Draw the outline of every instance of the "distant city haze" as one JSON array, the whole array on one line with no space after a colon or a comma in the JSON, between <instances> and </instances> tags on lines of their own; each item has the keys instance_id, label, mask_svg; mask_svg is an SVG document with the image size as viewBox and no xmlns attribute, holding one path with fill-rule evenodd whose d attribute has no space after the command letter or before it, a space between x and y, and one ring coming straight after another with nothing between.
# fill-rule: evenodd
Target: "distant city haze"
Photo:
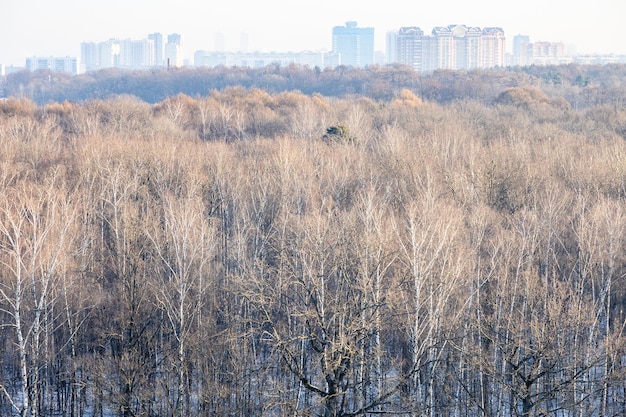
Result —
<instances>
[{"instance_id":1,"label":"distant city haze","mask_svg":"<svg viewBox=\"0 0 626 417\"><path fill-rule=\"evenodd\" d=\"M332 49L332 27L356 20L361 27L375 28L375 50L385 52L385 33L406 26L416 26L427 32L438 26L457 24L485 27L502 27L506 34L507 52L511 51L513 37L518 34L528 35L531 41L561 42L568 46L575 46L578 53L626 54L626 44L621 28L626 9L626 2L611 0L572 3L532 0L516 3L491 0L432 2L417 3L397 0L388 0L374 3L350 0L289 1L285 0L204 2L185 0L170 2L158 0L56 0L0 0L0 64L22 66L28 56L80 56L81 42L90 41L100 42L112 38L141 39L154 32L183 34L186 59L192 61L194 51L222 49L236 51L246 42L248 50L269 51L327 51Z\"/></svg>"}]
</instances>

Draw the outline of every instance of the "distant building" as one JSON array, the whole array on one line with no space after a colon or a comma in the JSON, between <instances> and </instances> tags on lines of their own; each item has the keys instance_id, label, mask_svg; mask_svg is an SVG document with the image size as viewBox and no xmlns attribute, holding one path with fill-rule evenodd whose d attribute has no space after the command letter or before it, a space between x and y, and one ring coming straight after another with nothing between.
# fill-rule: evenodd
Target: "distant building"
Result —
<instances>
[{"instance_id":1,"label":"distant building","mask_svg":"<svg viewBox=\"0 0 626 417\"><path fill-rule=\"evenodd\" d=\"M97 43L93 42L81 42L81 66L82 64L81 72L90 71L99 68L99 47Z\"/></svg>"},{"instance_id":2,"label":"distant building","mask_svg":"<svg viewBox=\"0 0 626 417\"><path fill-rule=\"evenodd\" d=\"M26 70L26 68L12 65L7 66L5 65L0 65L0 69L1 75L5 75L4 76Z\"/></svg>"},{"instance_id":3,"label":"distant building","mask_svg":"<svg viewBox=\"0 0 626 417\"><path fill-rule=\"evenodd\" d=\"M92 71L106 68L119 67L120 65L121 45L119 40L113 39L109 39L108 41L102 42L85 42L81 43L81 60L85 71Z\"/></svg>"},{"instance_id":4,"label":"distant building","mask_svg":"<svg viewBox=\"0 0 626 417\"><path fill-rule=\"evenodd\" d=\"M419 27L403 27L392 36L388 34L388 39L391 38L391 42L387 50L391 52L392 62L396 62L406 64L419 71L423 69L424 49L423 51L424 41L424 33Z\"/></svg>"},{"instance_id":5,"label":"distant building","mask_svg":"<svg viewBox=\"0 0 626 417\"><path fill-rule=\"evenodd\" d=\"M34 56L26 58L26 63L25 68L31 71L42 70L48 70L52 72L62 72L77 75L79 72L78 58L74 57L38 57Z\"/></svg>"},{"instance_id":6,"label":"distant building","mask_svg":"<svg viewBox=\"0 0 626 417\"><path fill-rule=\"evenodd\" d=\"M513 50L509 60L510 65L518 66L539 65L555 65L568 64L574 62L579 62L577 58L573 57L567 51L565 45L561 42L548 42L544 41L538 42L530 42L529 36L525 35L516 35L513 39Z\"/></svg>"},{"instance_id":7,"label":"distant building","mask_svg":"<svg viewBox=\"0 0 626 417\"><path fill-rule=\"evenodd\" d=\"M184 53L182 36L180 34L174 33L167 36L167 42L165 46L165 59L167 67L182 67L184 64Z\"/></svg>"},{"instance_id":8,"label":"distant building","mask_svg":"<svg viewBox=\"0 0 626 417\"><path fill-rule=\"evenodd\" d=\"M486 68L503 67L506 63L506 41L503 29L498 27L489 27L483 29L481 39L481 61L480 68Z\"/></svg>"},{"instance_id":9,"label":"distant building","mask_svg":"<svg viewBox=\"0 0 626 417\"><path fill-rule=\"evenodd\" d=\"M525 35L518 35L513 38L513 51L509 58L510 65L518 65L522 66L535 65L563 65L572 63L583 65L602 65L618 63L626 63L626 55L612 54L577 54L573 45L566 45L562 42L541 41L531 42L529 37Z\"/></svg>"},{"instance_id":10,"label":"distant building","mask_svg":"<svg viewBox=\"0 0 626 417\"><path fill-rule=\"evenodd\" d=\"M133 40L129 39L119 40L119 60L118 65L119 67L133 69L154 67L156 63L155 58L155 48L154 41L150 39Z\"/></svg>"},{"instance_id":11,"label":"distant building","mask_svg":"<svg viewBox=\"0 0 626 417\"><path fill-rule=\"evenodd\" d=\"M512 61L512 65L517 66L524 66L528 65L528 45L530 44L530 40L529 36L525 35L516 35L513 39Z\"/></svg>"},{"instance_id":12,"label":"distant building","mask_svg":"<svg viewBox=\"0 0 626 417\"><path fill-rule=\"evenodd\" d=\"M620 63L626 63L626 55L606 54L581 54L573 57L572 60L575 63L585 65L602 65Z\"/></svg>"},{"instance_id":13,"label":"distant building","mask_svg":"<svg viewBox=\"0 0 626 417\"><path fill-rule=\"evenodd\" d=\"M361 28L357 27L357 22L347 22L345 26L337 26L332 29L332 52L339 55L340 65L359 67L365 67L374 64L374 28Z\"/></svg>"},{"instance_id":14,"label":"distant building","mask_svg":"<svg viewBox=\"0 0 626 417\"><path fill-rule=\"evenodd\" d=\"M399 35L399 31L388 31L386 34L386 58L385 62L388 64L396 63L400 62L397 56L398 49L397 44Z\"/></svg>"},{"instance_id":15,"label":"distant building","mask_svg":"<svg viewBox=\"0 0 626 417\"><path fill-rule=\"evenodd\" d=\"M107 68L146 69L165 65L163 38L160 33L152 33L146 38L137 40L129 39L112 39L102 42L81 42L81 60L85 71L93 71ZM175 34L168 38L169 51L171 52L170 58L175 66L183 66L182 45L181 36Z\"/></svg>"},{"instance_id":16,"label":"distant building","mask_svg":"<svg viewBox=\"0 0 626 417\"><path fill-rule=\"evenodd\" d=\"M418 27L406 27L400 28L395 35L388 35L388 53L396 62L405 64L420 72L429 71L440 69L465 70L480 68L491 68L505 65L505 40L504 31L500 28L486 28L470 27L463 25L450 25L445 27L436 27L432 30L431 35L427 35Z\"/></svg>"},{"instance_id":17,"label":"distant building","mask_svg":"<svg viewBox=\"0 0 626 417\"><path fill-rule=\"evenodd\" d=\"M528 65L557 65L570 63L572 59L565 55L565 47L563 43L559 42L547 42L542 42L529 43L527 47Z\"/></svg>"},{"instance_id":18,"label":"distant building","mask_svg":"<svg viewBox=\"0 0 626 417\"><path fill-rule=\"evenodd\" d=\"M98 44L98 64L99 68L104 68L119 67L120 65L121 46L118 40L114 39L109 40Z\"/></svg>"},{"instance_id":19,"label":"distant building","mask_svg":"<svg viewBox=\"0 0 626 417\"><path fill-rule=\"evenodd\" d=\"M154 49L154 62L155 66L164 66L164 50L163 37L161 33L153 33L148 35L148 40L152 40Z\"/></svg>"},{"instance_id":20,"label":"distant building","mask_svg":"<svg viewBox=\"0 0 626 417\"><path fill-rule=\"evenodd\" d=\"M205 66L209 67L222 66L235 66L255 68L276 64L280 66L287 66L293 64L321 68L337 66L338 59L335 54L322 52L237 52L211 51L203 51L201 50L194 53L194 66Z\"/></svg>"}]
</instances>

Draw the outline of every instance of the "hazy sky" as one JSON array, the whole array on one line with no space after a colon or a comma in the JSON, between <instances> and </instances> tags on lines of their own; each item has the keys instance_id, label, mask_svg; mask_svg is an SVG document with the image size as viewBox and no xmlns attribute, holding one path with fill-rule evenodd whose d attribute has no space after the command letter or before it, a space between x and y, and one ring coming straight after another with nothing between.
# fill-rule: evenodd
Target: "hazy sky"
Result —
<instances>
[{"instance_id":1,"label":"hazy sky","mask_svg":"<svg viewBox=\"0 0 626 417\"><path fill-rule=\"evenodd\" d=\"M79 56L81 41L104 41L111 38L141 39L154 32L182 34L187 58L191 58L197 49L213 50L215 45L216 32L223 33L227 49L238 49L241 32L248 33L250 50L280 51L331 50L331 28L351 20L357 21L360 27L375 27L376 50L385 50L385 32L404 26L417 26L429 33L433 27L460 24L483 27L498 26L504 29L510 51L510 41L516 34L528 34L531 41L563 41L566 45L574 44L579 52L600 53L626 53L626 37L622 29L622 21L626 13L626 0L601 0L576 2L560 0L523 0L516 2L489 0L437 0L423 1L393 0L372 1L354 0L216 0L210 1L192 0L0 0L0 64L23 66L26 56Z\"/></svg>"}]
</instances>

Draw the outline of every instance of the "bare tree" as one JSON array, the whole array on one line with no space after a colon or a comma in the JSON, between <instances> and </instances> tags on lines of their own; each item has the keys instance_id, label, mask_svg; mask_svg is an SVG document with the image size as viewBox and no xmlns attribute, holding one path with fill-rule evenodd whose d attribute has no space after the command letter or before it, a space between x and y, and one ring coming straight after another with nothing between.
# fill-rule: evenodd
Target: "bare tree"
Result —
<instances>
[{"instance_id":1,"label":"bare tree","mask_svg":"<svg viewBox=\"0 0 626 417\"><path fill-rule=\"evenodd\" d=\"M456 296L467 296L456 289L461 283L462 269L461 262L463 245L459 240L460 226L457 215L449 208L445 208L429 197L434 190L426 190L420 201L413 204L408 208L400 223L396 225L402 264L406 271L406 280L402 288L402 298L406 314L406 329L408 341L408 363L410 368L416 370L411 376L408 391L409 399L417 405L412 410L413 414L426 413L433 416L437 414L438 397L437 392L436 375L441 372L440 364L448 342L445 330L445 323L454 323L464 309L465 300ZM450 309L454 305L458 310Z\"/></svg>"},{"instance_id":2,"label":"bare tree","mask_svg":"<svg viewBox=\"0 0 626 417\"><path fill-rule=\"evenodd\" d=\"M41 387L44 382L40 378L45 366L48 331L56 325L52 320L51 312L58 298L63 296L58 290L62 275L62 266L71 254L71 228L73 217L71 203L58 196L51 182L45 190L26 182L14 188L5 190L0 201L0 255L4 278L0 287L0 300L3 312L13 319L9 325L13 330L19 365L19 394L15 397L11 396L4 385L0 387L14 408L22 417L39 415L41 408Z\"/></svg>"},{"instance_id":3,"label":"bare tree","mask_svg":"<svg viewBox=\"0 0 626 417\"><path fill-rule=\"evenodd\" d=\"M105 346L106 355L98 355L95 367L98 371L93 377L97 397L103 397L107 394L122 416L130 416L148 408L153 393L151 386L155 377L155 369L147 364L153 363L155 354L152 345L156 343L157 328L151 324L156 320L156 313L147 280L150 243L144 231L152 222L149 207L151 201L146 188L141 182L141 173L118 154L128 151L124 148L109 147L108 152L97 152L93 170L87 178L89 182L88 201L92 202L92 216L97 225L92 229L94 258L98 260L101 269L93 271L106 294L115 295L115 303L103 302L97 310L99 323L102 329L99 335L99 344Z\"/></svg>"},{"instance_id":4,"label":"bare tree","mask_svg":"<svg viewBox=\"0 0 626 417\"><path fill-rule=\"evenodd\" d=\"M174 337L176 348L177 392L175 402L176 416L186 416L190 412L188 387L191 376L188 372L188 359L191 342L190 338L199 320L206 294L206 290L211 278L209 266L215 245L212 228L205 215L202 201L193 186L179 199L169 195L164 196L163 226L151 232L151 237L158 262L157 264L161 279L153 283L153 290L157 301L164 312Z\"/></svg>"}]
</instances>

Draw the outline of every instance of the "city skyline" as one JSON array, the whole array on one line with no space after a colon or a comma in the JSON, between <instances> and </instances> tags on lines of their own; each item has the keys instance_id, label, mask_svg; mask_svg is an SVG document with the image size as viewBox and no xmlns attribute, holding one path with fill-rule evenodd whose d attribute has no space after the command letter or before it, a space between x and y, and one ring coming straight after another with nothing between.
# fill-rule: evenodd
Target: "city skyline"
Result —
<instances>
[{"instance_id":1,"label":"city skyline","mask_svg":"<svg viewBox=\"0 0 626 417\"><path fill-rule=\"evenodd\" d=\"M373 27L375 31L375 50L385 52L385 33L407 26L417 26L426 31L439 25L458 24L486 27L502 27L507 35L507 51L511 50L511 38L519 33L529 35L533 41L553 41L576 46L580 53L626 53L626 44L621 41L620 18L626 6L609 0L598 0L590 7L561 5L531 0L514 7L495 0L479 0L472 2L453 0L443 3L421 5L418 9L407 10L406 1L389 0L378 6L364 7L355 0L332 2L328 0L307 1L295 3L284 0L269 0L262 2L235 0L217 6L182 0L173 4L158 0L135 0L131 2L118 0L82 2L74 0L45 1L41 0L0 0L0 64L22 66L27 56L80 56L80 42L144 37L149 33L182 33L185 38L185 59L191 60L195 51L215 48L216 34L221 33L226 50L237 50L243 32L249 37L249 49L263 51L332 50L332 28L348 21L357 21L360 27Z\"/></svg>"},{"instance_id":2,"label":"city skyline","mask_svg":"<svg viewBox=\"0 0 626 417\"><path fill-rule=\"evenodd\" d=\"M141 39L111 39L101 42L81 42L81 57L27 56L25 68L31 71L45 69L76 74L107 68L144 69L161 67L204 66L241 66L254 68L274 64L283 66L292 64L323 68L341 65L364 67L374 64L407 64L420 73L441 69L482 69L514 65L558 65L571 63L586 64L626 63L626 55L570 55L562 42L531 42L528 35L515 35L512 40L513 44L512 50L506 51L506 35L501 27L485 28L462 25L435 26L429 34L418 27L403 27L396 31L387 31L386 54L375 53L373 41L373 28L358 27L357 22L346 22L345 26L333 27L333 45L331 51L307 51L269 52L249 51L247 47L248 38L241 36L242 48L236 52L224 50L222 37L216 36L216 48L212 50L198 50L194 52L193 61L184 59L183 34L152 33ZM0 75L17 71L25 67L5 67L0 64Z\"/></svg>"}]
</instances>

